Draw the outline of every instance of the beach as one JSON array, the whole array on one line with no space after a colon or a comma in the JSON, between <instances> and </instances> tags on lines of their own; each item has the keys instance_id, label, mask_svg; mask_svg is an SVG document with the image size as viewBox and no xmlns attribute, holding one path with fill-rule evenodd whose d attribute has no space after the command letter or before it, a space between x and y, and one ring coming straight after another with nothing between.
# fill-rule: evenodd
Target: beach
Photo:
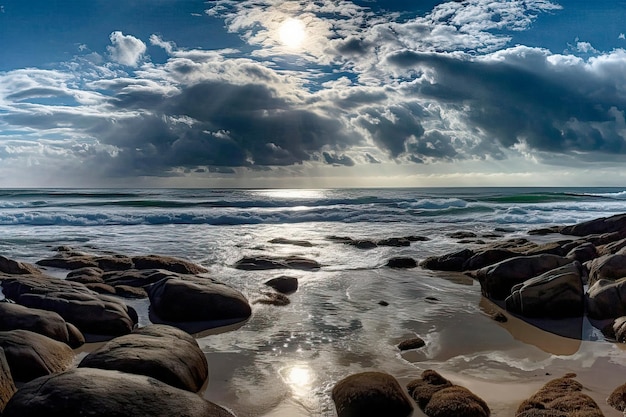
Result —
<instances>
[{"instance_id":1,"label":"beach","mask_svg":"<svg viewBox=\"0 0 626 417\"><path fill-rule=\"evenodd\" d=\"M625 382L625 346L609 341L587 320L540 323L548 332L505 311L502 306L482 297L480 283L461 272L432 271L423 268L399 269L386 267L387 260L397 256L420 260L466 248L480 248L492 242L523 238L540 244L565 238L561 235L531 236L527 231L555 225L571 224L626 212L626 194L620 189L509 189L255 190L4 190L0 203L0 246L3 256L31 264L54 255L56 247L64 245L86 253L135 255L158 254L189 260L206 268L210 276L242 292L252 305L252 315L246 321L197 333L195 337L208 362L209 378L201 396L232 411L236 416L336 416L330 392L337 381L353 373L375 370L392 374L403 386L430 368L485 399L495 417L513 415L519 404L551 379L573 372L607 417L623 415L605 403L606 396ZM322 266L317 269L240 270L234 266L243 256L298 256L314 260ZM298 279L298 291L288 295L289 305L280 306L255 302L267 292L266 280L287 274ZM368 249L337 241L337 237L379 241L393 238L412 237L409 245L377 245ZM124 300L137 311L139 327L150 323L149 302L141 300ZM396 345L416 335L426 341L423 348L401 352ZM45 267L47 274L63 278L68 271ZM79 350L78 360L94 347L88 343ZM495 313L505 313L506 323L492 319ZM578 338L559 336L553 332L569 334L573 329ZM415 406L414 416L425 415ZM466 237L451 237L462 231Z\"/></svg>"}]
</instances>

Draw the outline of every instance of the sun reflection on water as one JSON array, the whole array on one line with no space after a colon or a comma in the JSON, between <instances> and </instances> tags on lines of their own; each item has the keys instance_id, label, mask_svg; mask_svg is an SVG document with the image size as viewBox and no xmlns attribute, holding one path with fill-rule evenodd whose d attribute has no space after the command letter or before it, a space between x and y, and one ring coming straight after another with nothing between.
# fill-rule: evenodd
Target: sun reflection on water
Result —
<instances>
[{"instance_id":1,"label":"sun reflection on water","mask_svg":"<svg viewBox=\"0 0 626 417\"><path fill-rule=\"evenodd\" d=\"M304 189L271 189L267 190L260 190L256 191L257 195L271 198L292 200L305 199L312 199L323 198L326 194L326 190Z\"/></svg>"},{"instance_id":2,"label":"sun reflection on water","mask_svg":"<svg viewBox=\"0 0 626 417\"><path fill-rule=\"evenodd\" d=\"M301 400L310 398L312 394L313 383L315 378L313 370L309 367L303 364L299 364L280 369L279 372L282 379L291 389L294 397Z\"/></svg>"}]
</instances>

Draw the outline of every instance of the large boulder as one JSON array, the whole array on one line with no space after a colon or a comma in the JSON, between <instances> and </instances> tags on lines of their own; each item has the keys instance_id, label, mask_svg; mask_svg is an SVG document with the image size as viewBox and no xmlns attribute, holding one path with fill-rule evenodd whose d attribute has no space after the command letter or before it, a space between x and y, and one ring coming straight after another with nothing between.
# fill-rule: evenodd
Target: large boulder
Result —
<instances>
[{"instance_id":1,"label":"large boulder","mask_svg":"<svg viewBox=\"0 0 626 417\"><path fill-rule=\"evenodd\" d=\"M420 262L420 266L426 269L444 271L455 271L459 272L464 270L464 265L475 253L469 249L464 249L459 251L439 256L429 257Z\"/></svg>"},{"instance_id":2,"label":"large boulder","mask_svg":"<svg viewBox=\"0 0 626 417\"><path fill-rule=\"evenodd\" d=\"M4 409L6 404L14 394L16 390L16 387L3 349L0 349L0 416Z\"/></svg>"},{"instance_id":3,"label":"large boulder","mask_svg":"<svg viewBox=\"0 0 626 417\"><path fill-rule=\"evenodd\" d=\"M136 417L151 416L166 417L175 416L198 417L234 417L232 413L219 406L204 399L194 393L179 389L149 377L106 370L87 368L77 368L69 371L39 378L22 386L8 403L2 417L76 417L88 415L92 417Z\"/></svg>"},{"instance_id":4,"label":"large boulder","mask_svg":"<svg viewBox=\"0 0 626 417\"><path fill-rule=\"evenodd\" d=\"M591 243L587 242L577 245L570 249L566 256L568 259L575 260L581 263L584 263L598 257L598 252L596 246Z\"/></svg>"},{"instance_id":5,"label":"large boulder","mask_svg":"<svg viewBox=\"0 0 626 417\"><path fill-rule=\"evenodd\" d=\"M0 255L0 272L8 274L38 274L42 271L33 265L26 263L21 262L10 259Z\"/></svg>"},{"instance_id":6,"label":"large boulder","mask_svg":"<svg viewBox=\"0 0 626 417\"><path fill-rule=\"evenodd\" d=\"M587 296L587 312L589 317L596 319L614 319L626 315L626 277L615 281L601 279L597 281L589 288Z\"/></svg>"},{"instance_id":7,"label":"large boulder","mask_svg":"<svg viewBox=\"0 0 626 417\"><path fill-rule=\"evenodd\" d=\"M74 352L67 344L57 341L42 335L25 330L13 330L9 331L0 332L0 347L3 349L14 380L25 382L41 376L64 371L71 367L74 357Z\"/></svg>"},{"instance_id":8,"label":"large boulder","mask_svg":"<svg viewBox=\"0 0 626 417\"><path fill-rule=\"evenodd\" d=\"M520 254L509 249L494 248L490 248L475 254L465 262L462 268L464 270L477 270L513 257L519 256Z\"/></svg>"},{"instance_id":9,"label":"large boulder","mask_svg":"<svg viewBox=\"0 0 626 417\"><path fill-rule=\"evenodd\" d=\"M617 254L607 255L594 259L587 264L589 272L589 284L591 285L601 279L615 280L621 278L626 277L626 254L618 253Z\"/></svg>"},{"instance_id":10,"label":"large boulder","mask_svg":"<svg viewBox=\"0 0 626 417\"><path fill-rule=\"evenodd\" d=\"M173 322L209 321L222 320L246 320L251 314L251 307L243 294L231 287L207 278L200 278L190 275L183 276L179 278L166 278L150 286L148 290L152 310L160 319Z\"/></svg>"},{"instance_id":11,"label":"large boulder","mask_svg":"<svg viewBox=\"0 0 626 417\"><path fill-rule=\"evenodd\" d=\"M191 274L195 275L208 272L206 268L191 262L184 260L172 257L160 255L145 255L141 256L135 256L131 258L135 269L161 269L182 274Z\"/></svg>"},{"instance_id":12,"label":"large boulder","mask_svg":"<svg viewBox=\"0 0 626 417\"><path fill-rule=\"evenodd\" d=\"M137 322L136 312L116 298L99 294L86 288L83 284L41 275L0 275L0 282L5 296L24 306L56 312L68 322L74 324L82 332L110 336L116 336L129 333Z\"/></svg>"},{"instance_id":13,"label":"large boulder","mask_svg":"<svg viewBox=\"0 0 626 417\"><path fill-rule=\"evenodd\" d=\"M3 302L0 305L0 331L16 330L20 329L27 330L44 335L53 339L68 344L71 348L76 348L85 343L84 337L80 331L73 325L65 321L60 315L55 312L26 307L18 304Z\"/></svg>"},{"instance_id":14,"label":"large boulder","mask_svg":"<svg viewBox=\"0 0 626 417\"><path fill-rule=\"evenodd\" d=\"M86 367L120 371L130 373L149 376L159 380L175 387L194 392L198 392L208 378L208 365L204 354L193 337L179 329L169 326L155 324L135 330L132 334L117 337L89 354L80 362L79 367Z\"/></svg>"},{"instance_id":15,"label":"large boulder","mask_svg":"<svg viewBox=\"0 0 626 417\"><path fill-rule=\"evenodd\" d=\"M490 416L490 410L486 403L480 398L467 389L461 386L455 385L445 378L433 370L427 370L422 373L421 378L410 382L407 386L408 391L428 417L486 417Z\"/></svg>"},{"instance_id":16,"label":"large boulder","mask_svg":"<svg viewBox=\"0 0 626 417\"><path fill-rule=\"evenodd\" d=\"M547 383L536 393L528 399L522 402L518 408L515 417L522 417L553 416L560 417L603 417L603 414L593 399L582 392L584 386L574 379L575 374L568 374L563 377L552 380Z\"/></svg>"},{"instance_id":17,"label":"large boulder","mask_svg":"<svg viewBox=\"0 0 626 417\"><path fill-rule=\"evenodd\" d=\"M538 254L540 255L524 256L511 258L481 269L476 272L476 278L479 280L483 294L490 298L500 300L504 299L510 295L512 287L525 281L551 270L567 264L572 260L557 255L547 254Z\"/></svg>"},{"instance_id":18,"label":"large boulder","mask_svg":"<svg viewBox=\"0 0 626 417\"><path fill-rule=\"evenodd\" d=\"M560 229L561 234L579 236L585 236L595 234L602 234L615 232L622 233L626 232L626 213L604 218L600 218L570 226L565 226Z\"/></svg>"},{"instance_id":19,"label":"large boulder","mask_svg":"<svg viewBox=\"0 0 626 417\"><path fill-rule=\"evenodd\" d=\"M394 377L388 374L379 372L364 372L351 375L338 382L332 390L332 397L339 417L385 416L390 417L409 417L413 411L413 407L410 400Z\"/></svg>"},{"instance_id":20,"label":"large boulder","mask_svg":"<svg viewBox=\"0 0 626 417\"><path fill-rule=\"evenodd\" d=\"M626 412L626 384L623 384L615 389L606 400L609 405L617 410L622 412Z\"/></svg>"},{"instance_id":21,"label":"large boulder","mask_svg":"<svg viewBox=\"0 0 626 417\"><path fill-rule=\"evenodd\" d=\"M278 276L280 277L273 278L264 283L266 285L281 293L286 294L290 294L296 292L298 288L299 283L297 277L283 276Z\"/></svg>"},{"instance_id":22,"label":"large boulder","mask_svg":"<svg viewBox=\"0 0 626 417\"><path fill-rule=\"evenodd\" d=\"M135 269L130 269L123 271L113 271L103 274L102 278L105 283L114 287L122 285L134 287L146 287L159 281L166 278L176 278L181 274L162 269L145 269L141 270Z\"/></svg>"},{"instance_id":23,"label":"large boulder","mask_svg":"<svg viewBox=\"0 0 626 417\"><path fill-rule=\"evenodd\" d=\"M283 269L315 270L320 268L321 266L317 261L310 259L296 256L280 257L258 256L253 257L244 257L235 263L235 268L243 270L260 270Z\"/></svg>"},{"instance_id":24,"label":"large boulder","mask_svg":"<svg viewBox=\"0 0 626 417\"><path fill-rule=\"evenodd\" d=\"M511 295L506 298L506 310L528 317L554 318L577 317L584 315L584 289L581 274L582 267L578 261L552 270L515 286L511 290Z\"/></svg>"}]
</instances>

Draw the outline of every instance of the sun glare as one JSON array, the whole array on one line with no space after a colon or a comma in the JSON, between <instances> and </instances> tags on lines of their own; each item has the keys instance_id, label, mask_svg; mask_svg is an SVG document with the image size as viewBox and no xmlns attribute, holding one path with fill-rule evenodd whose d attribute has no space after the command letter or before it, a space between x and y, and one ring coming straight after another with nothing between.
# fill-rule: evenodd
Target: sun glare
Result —
<instances>
[{"instance_id":1,"label":"sun glare","mask_svg":"<svg viewBox=\"0 0 626 417\"><path fill-rule=\"evenodd\" d=\"M295 49L301 46L304 41L306 37L305 25L301 20L290 18L285 21L280 25L279 32L279 38L281 43L288 48Z\"/></svg>"}]
</instances>

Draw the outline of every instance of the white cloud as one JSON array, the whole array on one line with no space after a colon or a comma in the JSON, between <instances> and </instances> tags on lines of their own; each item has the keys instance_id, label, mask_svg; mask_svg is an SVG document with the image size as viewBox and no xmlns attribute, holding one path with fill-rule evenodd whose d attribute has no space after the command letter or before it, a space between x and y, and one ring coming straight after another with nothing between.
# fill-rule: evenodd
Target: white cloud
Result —
<instances>
[{"instance_id":1,"label":"white cloud","mask_svg":"<svg viewBox=\"0 0 626 417\"><path fill-rule=\"evenodd\" d=\"M622 40L626 39L626 35L624 33L620 33L618 37L618 39L622 39Z\"/></svg>"},{"instance_id":2,"label":"white cloud","mask_svg":"<svg viewBox=\"0 0 626 417\"><path fill-rule=\"evenodd\" d=\"M152 34L149 39L151 44L162 48L169 54L167 55L172 55L174 51L176 48L176 44L173 42L168 42L163 40L159 35L153 34Z\"/></svg>"},{"instance_id":3,"label":"white cloud","mask_svg":"<svg viewBox=\"0 0 626 417\"><path fill-rule=\"evenodd\" d=\"M131 35L125 35L119 31L111 32L110 38L112 45L107 47L107 50L112 60L120 64L133 67L136 67L142 60L146 51L146 44L139 39Z\"/></svg>"}]
</instances>

